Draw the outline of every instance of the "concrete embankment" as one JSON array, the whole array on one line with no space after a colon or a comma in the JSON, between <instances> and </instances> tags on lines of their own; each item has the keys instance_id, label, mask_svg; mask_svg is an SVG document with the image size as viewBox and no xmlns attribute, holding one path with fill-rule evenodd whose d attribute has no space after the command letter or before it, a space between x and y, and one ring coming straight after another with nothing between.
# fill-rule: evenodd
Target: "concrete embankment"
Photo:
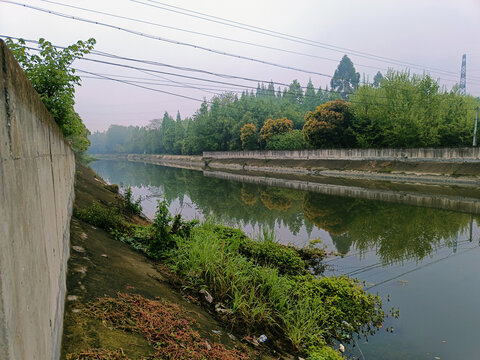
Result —
<instances>
[{"instance_id":1,"label":"concrete embankment","mask_svg":"<svg viewBox=\"0 0 480 360\"><path fill-rule=\"evenodd\" d=\"M0 359L5 360L59 359L66 286L66 268L69 255L69 234L75 170L74 154L36 92L4 43L0 41L0 230Z\"/></svg>"},{"instance_id":2,"label":"concrete embankment","mask_svg":"<svg viewBox=\"0 0 480 360\"><path fill-rule=\"evenodd\" d=\"M146 154L97 155L97 157L107 159L122 159L197 170L203 169L252 172L269 174L311 175L331 177L414 183L471 186L480 186L480 148L417 148L415 149L340 149L281 151L204 152L201 156L164 155Z\"/></svg>"},{"instance_id":3,"label":"concrete embankment","mask_svg":"<svg viewBox=\"0 0 480 360\"><path fill-rule=\"evenodd\" d=\"M291 151L254 151L232 152L203 152L203 160L208 168L215 170L256 171L254 172L312 175L331 177L356 178L405 182L418 182L436 184L448 184L476 186L480 185L480 148L443 148L439 149L429 148L418 149L335 149Z\"/></svg>"},{"instance_id":4,"label":"concrete embankment","mask_svg":"<svg viewBox=\"0 0 480 360\"><path fill-rule=\"evenodd\" d=\"M204 162L202 156L194 156L172 155L150 154L109 154L105 155L93 155L99 159L115 159L133 161L144 162L159 165L181 168L196 170L200 170L204 167Z\"/></svg>"}]
</instances>

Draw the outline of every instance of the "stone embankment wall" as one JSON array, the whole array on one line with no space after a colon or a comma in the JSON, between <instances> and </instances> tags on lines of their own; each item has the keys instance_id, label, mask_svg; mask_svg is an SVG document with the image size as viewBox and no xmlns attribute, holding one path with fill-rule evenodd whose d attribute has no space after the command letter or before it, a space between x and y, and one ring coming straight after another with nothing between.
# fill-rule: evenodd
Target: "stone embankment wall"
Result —
<instances>
[{"instance_id":1,"label":"stone embankment wall","mask_svg":"<svg viewBox=\"0 0 480 360\"><path fill-rule=\"evenodd\" d=\"M66 268L69 255L69 229L72 206L75 165L74 154L36 92L4 43L0 41L0 360L37 360L59 359L66 286Z\"/></svg>"},{"instance_id":2,"label":"stone embankment wall","mask_svg":"<svg viewBox=\"0 0 480 360\"><path fill-rule=\"evenodd\" d=\"M426 162L480 162L480 148L412 148L408 149L331 149L309 150L285 151L249 151L227 152L203 152L203 159L212 159L225 160L230 159L285 160L345 160L350 161L354 160L359 161L403 161Z\"/></svg>"}]
</instances>

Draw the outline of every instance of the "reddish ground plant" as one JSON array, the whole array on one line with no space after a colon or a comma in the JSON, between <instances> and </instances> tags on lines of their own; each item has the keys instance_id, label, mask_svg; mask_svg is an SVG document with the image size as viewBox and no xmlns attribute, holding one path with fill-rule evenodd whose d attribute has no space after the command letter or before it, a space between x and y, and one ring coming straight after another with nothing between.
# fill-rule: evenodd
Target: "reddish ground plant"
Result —
<instances>
[{"instance_id":1,"label":"reddish ground plant","mask_svg":"<svg viewBox=\"0 0 480 360\"><path fill-rule=\"evenodd\" d=\"M202 338L198 332L192 329L193 319L187 316L187 312L175 304L147 299L139 295L134 295L119 293L117 298L107 297L100 298L88 308L88 312L105 323L113 325L115 328L142 334L156 348L152 359L173 359L196 360L206 359L219 360L240 360L249 359L246 355L235 349L228 349L218 343L211 343L207 340ZM99 358L98 359L117 359L112 357Z\"/></svg>"},{"instance_id":2,"label":"reddish ground plant","mask_svg":"<svg viewBox=\"0 0 480 360\"><path fill-rule=\"evenodd\" d=\"M116 350L112 351L113 350L99 349L90 349L90 350L79 352L72 354L67 355L67 360L129 360L129 358L124 354L123 349Z\"/></svg>"}]
</instances>

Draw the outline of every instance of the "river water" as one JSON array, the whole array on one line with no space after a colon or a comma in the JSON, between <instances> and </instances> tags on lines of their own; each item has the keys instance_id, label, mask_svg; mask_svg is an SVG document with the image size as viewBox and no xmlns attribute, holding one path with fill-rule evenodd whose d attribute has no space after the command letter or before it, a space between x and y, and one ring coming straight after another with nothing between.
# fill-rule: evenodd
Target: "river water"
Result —
<instances>
[{"instance_id":1,"label":"river water","mask_svg":"<svg viewBox=\"0 0 480 360\"><path fill-rule=\"evenodd\" d=\"M398 308L401 317L388 319L380 331L367 339L358 339L346 350L351 359L480 359L480 209L480 193L479 189L433 186L403 186L394 184L332 180L326 179L321 184L305 181L272 179L261 176L207 172L125 161L102 160L91 164L92 168L107 181L124 187L131 186L135 197L141 196L144 213L150 217L154 216L157 199L166 198L173 214L180 213L188 219L214 216L218 221L235 227L239 226L250 236L256 237L264 230L273 231L278 241L302 246L315 239L320 239L326 248L342 255L327 259L327 274L345 274L365 282L365 288L382 296L385 309ZM393 332L385 331L393 326Z\"/></svg>"}]
</instances>

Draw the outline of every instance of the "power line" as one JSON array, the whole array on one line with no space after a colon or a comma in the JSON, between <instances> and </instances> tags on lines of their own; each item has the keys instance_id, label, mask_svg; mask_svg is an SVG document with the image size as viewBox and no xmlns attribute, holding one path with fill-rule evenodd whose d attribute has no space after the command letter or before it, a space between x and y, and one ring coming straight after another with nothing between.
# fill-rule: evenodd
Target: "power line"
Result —
<instances>
[{"instance_id":1,"label":"power line","mask_svg":"<svg viewBox=\"0 0 480 360\"><path fill-rule=\"evenodd\" d=\"M154 85L170 87L187 88L191 88L199 90L204 91L210 92L212 90L216 90L218 92L211 92L213 94L217 94L220 92L231 92L240 93L243 91L236 88L197 87L193 87L186 83L172 83L171 84L172 80L165 80L171 82L145 81L142 80L148 80L149 79L134 77L127 77L119 75L113 74L109 74L89 72L92 76L84 75L79 75L83 79L111 80L108 78L113 78L123 80L120 78L127 78L133 80L124 80L136 84L150 85ZM77 71L82 72L86 72L79 68L73 68ZM105 79L102 75L106 77Z\"/></svg>"},{"instance_id":2,"label":"power line","mask_svg":"<svg viewBox=\"0 0 480 360\"><path fill-rule=\"evenodd\" d=\"M201 99L195 98L192 97L179 94L161 90L144 86L136 83L124 80L117 79L102 75L91 72L84 70L80 70L83 72L93 75L98 76L105 79L118 82L123 83L145 89L162 93L168 94L174 96L185 98L191 100L199 101L201 102L205 100Z\"/></svg>"},{"instance_id":3,"label":"power line","mask_svg":"<svg viewBox=\"0 0 480 360\"><path fill-rule=\"evenodd\" d=\"M181 74L157 70L150 69L129 65L83 57L78 59L78 60L98 63L113 66L131 69L145 73L151 73L153 77L157 74L167 75L194 80L231 86L246 89L257 90L257 87L242 84L238 84L230 82L214 80ZM349 100L350 103L356 104L378 106L388 106L388 104L378 103L371 103L359 101ZM154 64L154 62L122 57L118 57L118 58L132 61L136 61L149 64ZM116 55L100 52L96 52L96 55L117 58ZM371 95L367 94L367 97L372 97L372 98L389 100L389 97ZM326 90L319 89L320 92L325 93L329 93L338 95L338 93L332 89ZM237 78L264 83L260 80L239 77ZM309 96L304 94L303 98L316 98L318 94L317 92L316 95ZM36 51L40 51L40 49L26 46L24 47ZM159 89L153 89L143 86L143 88L155 91ZM159 63L158 66L168 66L170 65ZM194 69L190 69L193 71L198 71L203 72L202 70ZM65 49L65 47L58 46L52 45L52 46ZM38 41L28 40L30 42L38 43ZM458 100L453 98L448 100L456 101ZM275 84L281 84L283 83L278 83L270 81ZM202 100L191 98L194 100L200 101ZM235 77L232 74L227 76ZM120 82L128 83L127 81L121 81ZM130 82L132 86L134 82ZM350 95L355 93L347 93ZM175 97L177 95L172 93Z\"/></svg>"},{"instance_id":4,"label":"power line","mask_svg":"<svg viewBox=\"0 0 480 360\"><path fill-rule=\"evenodd\" d=\"M133 18L115 14L108 13L101 11L80 7L61 3L49 0L37 0L44 2L66 7L71 8L103 15L150 25L187 33L199 35L216 39L248 45L256 47L288 53L303 56L325 60L334 62L338 62L338 59L334 59L316 55L299 52L261 44L254 43L246 41L210 34L161 24L136 18ZM386 71L387 69L374 66L356 63L355 65L357 66Z\"/></svg>"},{"instance_id":5,"label":"power line","mask_svg":"<svg viewBox=\"0 0 480 360\"><path fill-rule=\"evenodd\" d=\"M421 65L385 57L360 51L350 49L316 41L264 28L243 23L183 8L171 5L158 1L150 0L146 3L138 0L130 0L130 1L152 7L208 21L261 34L294 42L308 45L342 53L347 53L372 60L398 65L408 66L424 70L430 70L433 72L458 76L458 73L432 67L428 67Z\"/></svg>"},{"instance_id":6,"label":"power line","mask_svg":"<svg viewBox=\"0 0 480 360\"><path fill-rule=\"evenodd\" d=\"M222 51L190 43L169 39L141 32L106 23L78 17L63 13L15 2L7 0L3 0L3 2L27 8L57 16L83 22L97 25L110 28L128 33L139 36L173 44L180 45L216 54L259 63L285 69L331 78L332 76L323 73L307 70L286 65L279 64L263 60L240 55Z\"/></svg>"}]
</instances>

